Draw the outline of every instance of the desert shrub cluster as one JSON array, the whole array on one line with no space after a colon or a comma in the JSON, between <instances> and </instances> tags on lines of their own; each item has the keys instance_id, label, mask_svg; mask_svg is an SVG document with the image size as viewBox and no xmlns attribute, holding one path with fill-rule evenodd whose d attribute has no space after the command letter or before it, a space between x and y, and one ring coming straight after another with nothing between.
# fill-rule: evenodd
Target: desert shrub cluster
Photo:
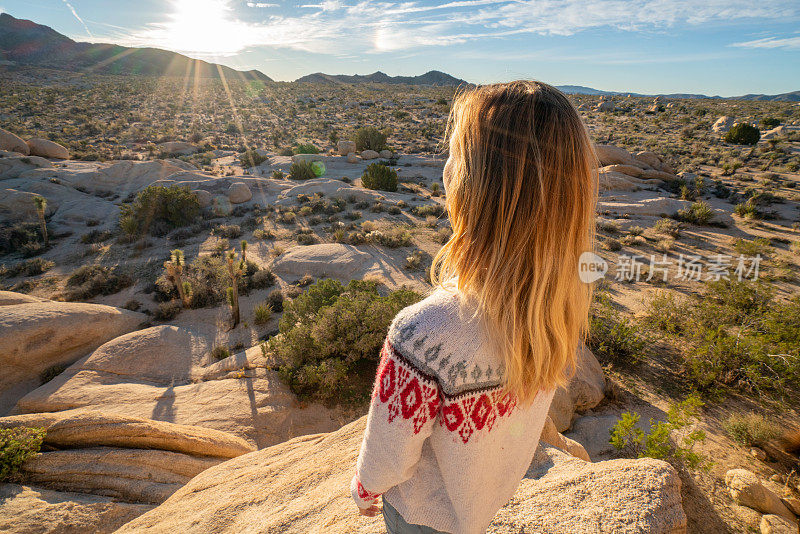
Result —
<instances>
[{"instance_id":1,"label":"desert shrub cluster","mask_svg":"<svg viewBox=\"0 0 800 534\"><path fill-rule=\"evenodd\" d=\"M201 308L215 305L227 301L227 288L231 285L227 262L220 254L196 257L192 262L185 264L181 277L181 284L188 289L189 298L187 303L189 308ZM237 284L239 294L246 295L250 290L268 288L275 284L276 277L269 269L263 268L250 260L246 260ZM158 301L166 304L179 298L179 291L174 280L171 279L166 271L155 282L154 298ZM170 308L165 308L164 312L170 312ZM175 317L171 315L163 320Z\"/></svg>"},{"instance_id":2,"label":"desert shrub cluster","mask_svg":"<svg viewBox=\"0 0 800 534\"><path fill-rule=\"evenodd\" d=\"M800 295L786 301L777 300L771 288L761 282L729 280L721 280L707 283L701 295L680 300L671 294L657 293L650 302L644 323L674 342L681 352L682 371L689 385L705 392L720 387L729 387L749 392L782 392L787 385L796 384L800 378Z\"/></svg>"},{"instance_id":3,"label":"desert shrub cluster","mask_svg":"<svg viewBox=\"0 0 800 534\"><path fill-rule=\"evenodd\" d=\"M346 286L333 279L322 279L309 286L305 292L284 305L284 311L279 323L279 334L270 338L262 348L280 359L280 375L297 395L329 403L360 403L368 398L382 345L390 322L401 309L419 300L421 296L416 292L403 288L381 295L377 283L370 281L351 280Z\"/></svg>"},{"instance_id":4,"label":"desert shrub cluster","mask_svg":"<svg viewBox=\"0 0 800 534\"><path fill-rule=\"evenodd\" d=\"M133 284L132 278L126 274L120 272L119 268L93 264L82 266L73 271L67 279L63 296L66 301L84 301L99 295L108 295L116 293Z\"/></svg>"},{"instance_id":5,"label":"desert shrub cluster","mask_svg":"<svg viewBox=\"0 0 800 534\"><path fill-rule=\"evenodd\" d=\"M356 144L357 150L360 151L369 150L380 151L386 148L387 137L385 133L372 126L366 126L358 129L355 133L353 140Z\"/></svg>"}]
</instances>

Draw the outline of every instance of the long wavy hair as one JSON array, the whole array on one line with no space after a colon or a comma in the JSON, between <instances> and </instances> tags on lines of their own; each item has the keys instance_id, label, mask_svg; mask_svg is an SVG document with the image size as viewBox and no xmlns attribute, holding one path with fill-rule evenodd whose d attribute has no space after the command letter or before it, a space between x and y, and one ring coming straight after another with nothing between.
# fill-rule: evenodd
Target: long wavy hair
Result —
<instances>
[{"instance_id":1,"label":"long wavy hair","mask_svg":"<svg viewBox=\"0 0 800 534\"><path fill-rule=\"evenodd\" d=\"M454 234L434 257L430 279L439 287L456 283L460 292L475 299L504 360L504 387L523 403L531 403L539 391L563 385L575 368L578 345L586 338L592 288L579 279L579 258L583 252L593 250L597 191L597 163L593 144L577 111L565 95L550 85L534 81L519 81L503 84L494 84L460 92L455 98L447 128L450 155L444 174L446 205Z\"/></svg>"}]
</instances>

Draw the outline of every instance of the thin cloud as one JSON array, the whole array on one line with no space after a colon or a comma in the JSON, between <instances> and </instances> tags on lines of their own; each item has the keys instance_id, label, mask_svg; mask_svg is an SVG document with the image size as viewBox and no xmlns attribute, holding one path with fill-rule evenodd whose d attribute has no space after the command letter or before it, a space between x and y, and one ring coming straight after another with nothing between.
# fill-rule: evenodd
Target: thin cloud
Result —
<instances>
[{"instance_id":1,"label":"thin cloud","mask_svg":"<svg viewBox=\"0 0 800 534\"><path fill-rule=\"evenodd\" d=\"M78 14L72 5L66 0L62 0L63 2L68 8L72 13L75 18L82 24L86 32L90 37L94 37L92 33L82 18Z\"/></svg>"},{"instance_id":2,"label":"thin cloud","mask_svg":"<svg viewBox=\"0 0 800 534\"><path fill-rule=\"evenodd\" d=\"M279 4L274 3L252 2L247 2L247 6L253 8L272 8L279 7Z\"/></svg>"},{"instance_id":3,"label":"thin cloud","mask_svg":"<svg viewBox=\"0 0 800 534\"><path fill-rule=\"evenodd\" d=\"M729 46L754 49L774 49L778 48L789 49L800 49L800 36L796 37L783 38L769 37L750 41L734 43Z\"/></svg>"},{"instance_id":4,"label":"thin cloud","mask_svg":"<svg viewBox=\"0 0 800 534\"><path fill-rule=\"evenodd\" d=\"M209 56L231 56L253 47L283 48L344 57L348 56L457 45L477 40L496 40L524 34L568 35L599 28L607 28L635 32L648 32L741 20L800 20L800 4L795 0L769 0L754 6L751 0L707 0L700 5L694 0L453 0L434 5L425 5L418 1L381 1L363 0L348 5L342 0L328 0L298 6L312 11L291 11L289 15L273 15L262 21L252 22L239 19L229 0L176 0L172 4L175 11L166 15L166 19L112 38L116 42L133 46L150 46ZM733 45L754 48L796 48L798 39L770 38ZM267 3L248 2L250 7L275 6Z\"/></svg>"}]
</instances>

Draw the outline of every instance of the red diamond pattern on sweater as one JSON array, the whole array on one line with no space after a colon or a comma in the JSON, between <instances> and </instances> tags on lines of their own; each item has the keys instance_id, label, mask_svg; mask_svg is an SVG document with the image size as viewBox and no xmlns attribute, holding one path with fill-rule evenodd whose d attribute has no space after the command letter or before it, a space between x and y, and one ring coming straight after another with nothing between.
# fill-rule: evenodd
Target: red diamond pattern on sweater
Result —
<instances>
[{"instance_id":1,"label":"red diamond pattern on sweater","mask_svg":"<svg viewBox=\"0 0 800 534\"><path fill-rule=\"evenodd\" d=\"M399 417L412 421L414 434L418 433L427 421L439 415L439 424L458 436L465 445L476 431L491 431L497 419L511 414L516 406L516 398L506 393L499 387L490 388L454 396L440 395L436 380L420 372L387 341L384 343L372 398L388 405L388 419L390 423Z\"/></svg>"},{"instance_id":2,"label":"red diamond pattern on sweater","mask_svg":"<svg viewBox=\"0 0 800 534\"><path fill-rule=\"evenodd\" d=\"M360 480L357 479L357 493L359 498L365 501L373 501L382 494L379 493L372 493L365 489Z\"/></svg>"},{"instance_id":3,"label":"red diamond pattern on sweater","mask_svg":"<svg viewBox=\"0 0 800 534\"><path fill-rule=\"evenodd\" d=\"M402 359L393 357L395 353L387 341L383 346L381 362L378 369L373 397L388 405L389 416L387 421L392 422L399 416L406 420L411 420L414 434L418 433L427 421L435 417L438 411L440 401L437 386L434 380L423 376Z\"/></svg>"}]
</instances>

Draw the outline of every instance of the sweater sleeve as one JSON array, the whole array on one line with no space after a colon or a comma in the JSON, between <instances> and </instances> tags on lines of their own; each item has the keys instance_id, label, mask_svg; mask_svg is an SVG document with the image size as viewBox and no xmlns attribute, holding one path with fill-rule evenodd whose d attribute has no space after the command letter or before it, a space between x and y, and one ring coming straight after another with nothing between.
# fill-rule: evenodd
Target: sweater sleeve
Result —
<instances>
[{"instance_id":1,"label":"sweater sleeve","mask_svg":"<svg viewBox=\"0 0 800 534\"><path fill-rule=\"evenodd\" d=\"M424 441L431 433L439 412L440 394L436 379L421 372L412 363L396 350L387 337L383 345L364 436L357 462L356 471L350 486L352 497L360 508L368 508L381 494L411 477L420 458Z\"/></svg>"}]
</instances>

